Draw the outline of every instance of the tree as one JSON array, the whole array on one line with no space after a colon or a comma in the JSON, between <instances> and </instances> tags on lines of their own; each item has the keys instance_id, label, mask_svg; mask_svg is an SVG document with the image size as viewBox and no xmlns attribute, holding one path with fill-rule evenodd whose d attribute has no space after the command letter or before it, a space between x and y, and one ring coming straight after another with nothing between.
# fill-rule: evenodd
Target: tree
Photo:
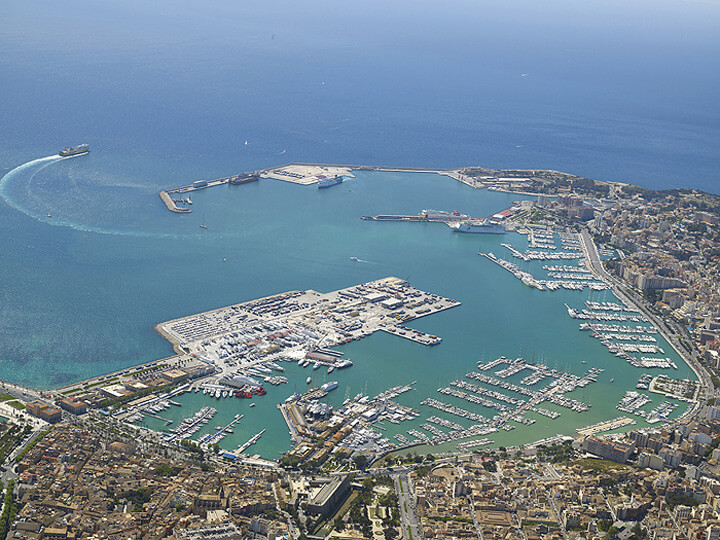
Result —
<instances>
[{"instance_id":1,"label":"tree","mask_svg":"<svg viewBox=\"0 0 720 540\"><path fill-rule=\"evenodd\" d=\"M647 531L641 527L640 523L636 523L631 530L631 535L627 538L630 540L642 540L648 537Z\"/></svg>"},{"instance_id":2,"label":"tree","mask_svg":"<svg viewBox=\"0 0 720 540\"><path fill-rule=\"evenodd\" d=\"M154 471L155 475L168 477L177 475L177 471L167 463L161 463L156 467Z\"/></svg>"},{"instance_id":3,"label":"tree","mask_svg":"<svg viewBox=\"0 0 720 540\"><path fill-rule=\"evenodd\" d=\"M353 461L356 467L360 470L365 470L368 464L368 459L366 458L368 457L363 454L359 454L353 457Z\"/></svg>"},{"instance_id":4,"label":"tree","mask_svg":"<svg viewBox=\"0 0 720 540\"><path fill-rule=\"evenodd\" d=\"M388 527L384 529L384 536L386 540L392 540L396 538L397 538L398 534L396 530L392 527Z\"/></svg>"}]
</instances>

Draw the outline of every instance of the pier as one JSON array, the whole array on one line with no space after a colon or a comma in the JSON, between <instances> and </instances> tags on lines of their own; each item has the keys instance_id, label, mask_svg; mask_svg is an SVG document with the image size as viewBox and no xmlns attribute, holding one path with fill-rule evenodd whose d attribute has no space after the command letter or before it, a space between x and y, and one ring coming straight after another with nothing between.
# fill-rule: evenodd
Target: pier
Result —
<instances>
[{"instance_id":1,"label":"pier","mask_svg":"<svg viewBox=\"0 0 720 540\"><path fill-rule=\"evenodd\" d=\"M215 443L223 439L232 427L244 417L245 415L239 414L228 424L220 429L215 433L205 437L204 443L210 445Z\"/></svg>"},{"instance_id":2,"label":"pier","mask_svg":"<svg viewBox=\"0 0 720 540\"><path fill-rule=\"evenodd\" d=\"M362 216L361 220L370 221L393 221L416 222L431 222L444 223L449 225L470 220L477 220L480 218L474 218L456 211L450 212L431 210L424 210L415 215L390 215Z\"/></svg>"},{"instance_id":3,"label":"pier","mask_svg":"<svg viewBox=\"0 0 720 540\"><path fill-rule=\"evenodd\" d=\"M251 446L253 445L259 440L266 430L267 429L263 429L263 430L256 434L252 437L246 442L238 447L235 454L241 454Z\"/></svg>"},{"instance_id":4,"label":"pier","mask_svg":"<svg viewBox=\"0 0 720 540\"><path fill-rule=\"evenodd\" d=\"M190 213L192 209L177 206L176 202L170 195L168 191L163 190L158 193L162 201L171 212L180 213Z\"/></svg>"},{"instance_id":5,"label":"pier","mask_svg":"<svg viewBox=\"0 0 720 540\"><path fill-rule=\"evenodd\" d=\"M392 167L357 165L319 164L299 163L292 163L258 170L251 173L242 173L211 180L199 180L190 184L160 191L159 196L169 211L177 213L190 213L192 209L181 206L183 199L173 199L174 194L187 194L197 190L233 183L234 179L250 174L256 175L260 178L273 179L303 185L309 185L316 184L321 178L339 176L353 177L352 170L368 171L432 173L449 177L462 182L463 178L458 169L435 169L404 167ZM236 183L246 183L241 181Z\"/></svg>"},{"instance_id":6,"label":"pier","mask_svg":"<svg viewBox=\"0 0 720 540\"><path fill-rule=\"evenodd\" d=\"M194 191L232 183L247 183L253 180L240 180L244 177L256 176L255 179L259 178L259 172L252 173L242 173L212 180L199 180L187 185L160 191L159 195L162 201L170 212L181 213L191 213L191 208L177 206L182 203L191 204L189 197L177 199L171 197L176 194L188 194Z\"/></svg>"}]
</instances>

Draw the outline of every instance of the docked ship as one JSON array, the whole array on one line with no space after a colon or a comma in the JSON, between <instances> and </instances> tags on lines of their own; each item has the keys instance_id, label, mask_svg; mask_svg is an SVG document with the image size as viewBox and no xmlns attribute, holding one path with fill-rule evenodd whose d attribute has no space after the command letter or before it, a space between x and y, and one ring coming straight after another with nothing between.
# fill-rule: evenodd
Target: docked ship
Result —
<instances>
[{"instance_id":1,"label":"docked ship","mask_svg":"<svg viewBox=\"0 0 720 540\"><path fill-rule=\"evenodd\" d=\"M337 175L331 178L328 177L320 179L317 184L318 189L328 188L335 185L339 184L343 182L343 176Z\"/></svg>"},{"instance_id":2,"label":"docked ship","mask_svg":"<svg viewBox=\"0 0 720 540\"><path fill-rule=\"evenodd\" d=\"M89 152L89 144L82 144L72 147L66 147L57 154L62 157L66 157L76 155L87 153Z\"/></svg>"},{"instance_id":3,"label":"docked ship","mask_svg":"<svg viewBox=\"0 0 720 540\"><path fill-rule=\"evenodd\" d=\"M237 185L249 183L254 182L259 180L259 174L255 172L251 172L249 173L245 173L239 174L234 176L229 179L229 183L233 185Z\"/></svg>"},{"instance_id":4,"label":"docked ship","mask_svg":"<svg viewBox=\"0 0 720 540\"><path fill-rule=\"evenodd\" d=\"M503 234L507 231L504 226L498 222L486 219L479 222L467 221L458 224L454 231L458 232L465 233L490 234Z\"/></svg>"},{"instance_id":5,"label":"docked ship","mask_svg":"<svg viewBox=\"0 0 720 540\"><path fill-rule=\"evenodd\" d=\"M451 212L426 209L419 213L418 217L423 218L428 221L442 221L446 222L451 221L464 221L469 219L469 216L456 211Z\"/></svg>"}]
</instances>

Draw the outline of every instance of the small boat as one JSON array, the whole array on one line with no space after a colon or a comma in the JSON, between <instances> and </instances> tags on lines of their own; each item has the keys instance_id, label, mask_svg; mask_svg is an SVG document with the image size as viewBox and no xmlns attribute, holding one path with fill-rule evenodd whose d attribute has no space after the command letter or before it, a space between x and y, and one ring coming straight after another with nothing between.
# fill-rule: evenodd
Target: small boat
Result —
<instances>
[{"instance_id":1,"label":"small boat","mask_svg":"<svg viewBox=\"0 0 720 540\"><path fill-rule=\"evenodd\" d=\"M49 211L47 214L48 219L49 218L51 218L51 214Z\"/></svg>"},{"instance_id":2,"label":"small boat","mask_svg":"<svg viewBox=\"0 0 720 540\"><path fill-rule=\"evenodd\" d=\"M312 378L311 377L307 377L306 382L306 384L310 384L312 380Z\"/></svg>"},{"instance_id":3,"label":"small boat","mask_svg":"<svg viewBox=\"0 0 720 540\"><path fill-rule=\"evenodd\" d=\"M206 225L202 224L198 226L203 229L207 229L208 227Z\"/></svg>"},{"instance_id":4,"label":"small boat","mask_svg":"<svg viewBox=\"0 0 720 540\"><path fill-rule=\"evenodd\" d=\"M254 407L256 406L256 402L255 404L254 402L250 404L250 407Z\"/></svg>"},{"instance_id":5,"label":"small boat","mask_svg":"<svg viewBox=\"0 0 720 540\"><path fill-rule=\"evenodd\" d=\"M611 378L610 381L612 384L614 382L614 378Z\"/></svg>"},{"instance_id":6,"label":"small boat","mask_svg":"<svg viewBox=\"0 0 720 540\"><path fill-rule=\"evenodd\" d=\"M351 255L350 260L357 262L359 261L359 258L354 256L352 256Z\"/></svg>"}]
</instances>

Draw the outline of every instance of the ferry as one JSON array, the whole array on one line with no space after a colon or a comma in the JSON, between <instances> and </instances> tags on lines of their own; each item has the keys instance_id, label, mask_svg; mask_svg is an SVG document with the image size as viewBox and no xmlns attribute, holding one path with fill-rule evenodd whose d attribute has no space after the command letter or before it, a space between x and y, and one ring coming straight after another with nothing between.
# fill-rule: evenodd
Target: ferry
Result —
<instances>
[{"instance_id":1,"label":"ferry","mask_svg":"<svg viewBox=\"0 0 720 540\"><path fill-rule=\"evenodd\" d=\"M462 233L489 234L503 234L507 231L504 226L498 222L486 219L479 222L474 222L469 220L458 224L454 231Z\"/></svg>"},{"instance_id":2,"label":"ferry","mask_svg":"<svg viewBox=\"0 0 720 540\"><path fill-rule=\"evenodd\" d=\"M317 185L318 189L328 188L335 185L339 184L343 182L343 178L341 175L337 175L331 178L322 178L318 181Z\"/></svg>"},{"instance_id":3,"label":"ferry","mask_svg":"<svg viewBox=\"0 0 720 540\"><path fill-rule=\"evenodd\" d=\"M62 157L66 157L76 155L84 154L89 152L89 144L82 144L72 147L66 147L57 154Z\"/></svg>"},{"instance_id":4,"label":"ferry","mask_svg":"<svg viewBox=\"0 0 720 540\"><path fill-rule=\"evenodd\" d=\"M470 216L461 213L456 210L452 212L424 209L418 215L419 217L429 221L463 221L468 220Z\"/></svg>"}]
</instances>

